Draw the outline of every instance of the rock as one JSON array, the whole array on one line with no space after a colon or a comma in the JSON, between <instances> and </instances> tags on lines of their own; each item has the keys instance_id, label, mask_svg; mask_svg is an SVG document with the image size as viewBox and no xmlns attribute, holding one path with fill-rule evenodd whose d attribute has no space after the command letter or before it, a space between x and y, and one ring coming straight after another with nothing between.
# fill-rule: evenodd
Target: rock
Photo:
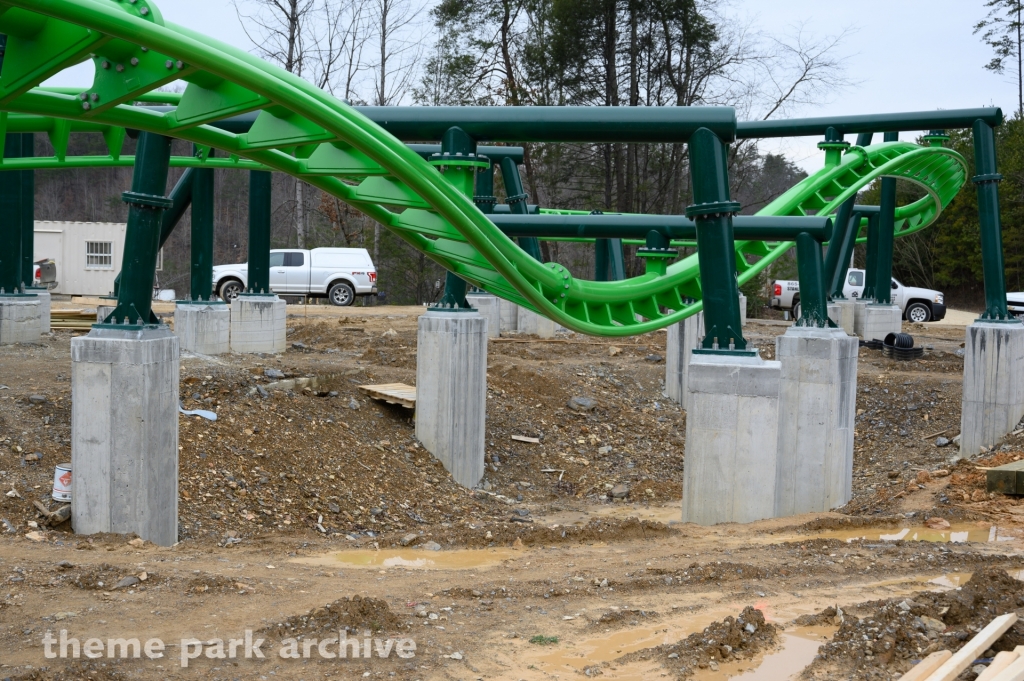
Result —
<instances>
[{"instance_id":1,"label":"rock","mask_svg":"<svg viewBox=\"0 0 1024 681\"><path fill-rule=\"evenodd\" d=\"M264 370L264 376L268 378L275 379L281 379L285 378L285 374L279 370L270 368Z\"/></svg>"},{"instance_id":2,"label":"rock","mask_svg":"<svg viewBox=\"0 0 1024 681\"><path fill-rule=\"evenodd\" d=\"M29 396L28 400L31 404L38 405L47 402L47 397L44 395L35 394Z\"/></svg>"},{"instance_id":3,"label":"rock","mask_svg":"<svg viewBox=\"0 0 1024 681\"><path fill-rule=\"evenodd\" d=\"M8 498L21 498L21 496L17 491L16 489L12 488L12 489L5 493Z\"/></svg>"},{"instance_id":4,"label":"rock","mask_svg":"<svg viewBox=\"0 0 1024 681\"><path fill-rule=\"evenodd\" d=\"M145 547L146 541L140 538L136 538L129 541L127 544L135 548L140 548Z\"/></svg>"},{"instance_id":5,"label":"rock","mask_svg":"<svg viewBox=\"0 0 1024 681\"><path fill-rule=\"evenodd\" d=\"M597 405L597 401L593 398L581 396L575 396L570 399L567 404L568 408L575 411L584 412L593 410Z\"/></svg>"},{"instance_id":6,"label":"rock","mask_svg":"<svg viewBox=\"0 0 1024 681\"><path fill-rule=\"evenodd\" d=\"M610 493L613 498L624 498L628 496L630 491L628 485L621 483L613 487Z\"/></svg>"},{"instance_id":7,"label":"rock","mask_svg":"<svg viewBox=\"0 0 1024 681\"><path fill-rule=\"evenodd\" d=\"M936 633L941 633L946 630L946 625L941 621L925 615L923 615L919 618L927 629Z\"/></svg>"},{"instance_id":8,"label":"rock","mask_svg":"<svg viewBox=\"0 0 1024 681\"><path fill-rule=\"evenodd\" d=\"M934 478L940 478L949 476L949 471L945 469L937 469L936 471L931 471L930 475Z\"/></svg>"},{"instance_id":9,"label":"rock","mask_svg":"<svg viewBox=\"0 0 1024 681\"><path fill-rule=\"evenodd\" d=\"M409 546L415 543L419 539L419 535L415 533L409 533L401 538L399 543L403 546Z\"/></svg>"},{"instance_id":10,"label":"rock","mask_svg":"<svg viewBox=\"0 0 1024 681\"><path fill-rule=\"evenodd\" d=\"M23 457L23 461L28 464L29 463L36 463L41 460L42 456L41 452L35 452L27 454Z\"/></svg>"},{"instance_id":11,"label":"rock","mask_svg":"<svg viewBox=\"0 0 1024 681\"><path fill-rule=\"evenodd\" d=\"M340 513L340 506L334 503L329 503L328 505L328 509L330 513L336 514Z\"/></svg>"},{"instance_id":12,"label":"rock","mask_svg":"<svg viewBox=\"0 0 1024 681\"><path fill-rule=\"evenodd\" d=\"M132 575L126 577L122 579L113 586L112 590L131 587L139 584L141 580L137 577Z\"/></svg>"},{"instance_id":13,"label":"rock","mask_svg":"<svg viewBox=\"0 0 1024 681\"><path fill-rule=\"evenodd\" d=\"M463 659L463 655L459 652L453 652L449 657L452 659L457 660L461 660Z\"/></svg>"},{"instance_id":14,"label":"rock","mask_svg":"<svg viewBox=\"0 0 1024 681\"><path fill-rule=\"evenodd\" d=\"M268 398L269 394L263 387L258 385L256 388L258 392L262 398Z\"/></svg>"},{"instance_id":15,"label":"rock","mask_svg":"<svg viewBox=\"0 0 1024 681\"><path fill-rule=\"evenodd\" d=\"M56 526L70 519L71 515L71 505L68 504L48 514L44 523L50 526Z\"/></svg>"},{"instance_id":16,"label":"rock","mask_svg":"<svg viewBox=\"0 0 1024 681\"><path fill-rule=\"evenodd\" d=\"M523 547L523 543L521 539L522 538L517 537L515 541L512 545L513 550L521 550Z\"/></svg>"},{"instance_id":17,"label":"rock","mask_svg":"<svg viewBox=\"0 0 1024 681\"><path fill-rule=\"evenodd\" d=\"M622 353L622 349L616 346L609 346L609 356L614 357Z\"/></svg>"},{"instance_id":18,"label":"rock","mask_svg":"<svg viewBox=\"0 0 1024 681\"><path fill-rule=\"evenodd\" d=\"M70 569L75 566L71 562L66 560L63 560L57 563L57 567L61 569Z\"/></svg>"},{"instance_id":19,"label":"rock","mask_svg":"<svg viewBox=\"0 0 1024 681\"><path fill-rule=\"evenodd\" d=\"M930 529L937 530L946 530L951 527L950 523L941 517L934 516L925 521L925 526Z\"/></svg>"},{"instance_id":20,"label":"rock","mask_svg":"<svg viewBox=\"0 0 1024 681\"><path fill-rule=\"evenodd\" d=\"M437 542L431 541L427 541L429 542L424 543L420 548L424 550L433 551L441 551L441 546Z\"/></svg>"},{"instance_id":21,"label":"rock","mask_svg":"<svg viewBox=\"0 0 1024 681\"><path fill-rule=\"evenodd\" d=\"M753 623L747 623L744 628L744 630L748 633L753 634L756 632L757 628Z\"/></svg>"},{"instance_id":22,"label":"rock","mask_svg":"<svg viewBox=\"0 0 1024 681\"><path fill-rule=\"evenodd\" d=\"M609 586L609 582L608 582L607 578L603 578L599 584L600 587L605 588Z\"/></svg>"},{"instance_id":23,"label":"rock","mask_svg":"<svg viewBox=\"0 0 1024 681\"><path fill-rule=\"evenodd\" d=\"M349 401L348 405L347 405L349 409L355 410L359 410L360 406L357 400L353 396Z\"/></svg>"},{"instance_id":24,"label":"rock","mask_svg":"<svg viewBox=\"0 0 1024 681\"><path fill-rule=\"evenodd\" d=\"M301 342L294 342L291 344L292 348L302 350L306 349L309 347L307 345Z\"/></svg>"},{"instance_id":25,"label":"rock","mask_svg":"<svg viewBox=\"0 0 1024 681\"><path fill-rule=\"evenodd\" d=\"M599 448L598 449L598 454L603 455L609 454L612 450L613 448L610 446L606 445Z\"/></svg>"},{"instance_id":26,"label":"rock","mask_svg":"<svg viewBox=\"0 0 1024 681\"><path fill-rule=\"evenodd\" d=\"M919 484L925 484L931 481L931 476L928 471L922 470L917 473L916 479Z\"/></svg>"},{"instance_id":27,"label":"rock","mask_svg":"<svg viewBox=\"0 0 1024 681\"><path fill-rule=\"evenodd\" d=\"M417 609L414 614L418 617L427 618L428 614L425 608L421 609Z\"/></svg>"},{"instance_id":28,"label":"rock","mask_svg":"<svg viewBox=\"0 0 1024 681\"><path fill-rule=\"evenodd\" d=\"M663 361L663 357L657 354L650 354L645 357L645 360L653 363L657 363Z\"/></svg>"},{"instance_id":29,"label":"rock","mask_svg":"<svg viewBox=\"0 0 1024 681\"><path fill-rule=\"evenodd\" d=\"M944 447L951 443L947 438L939 436L935 441L935 447Z\"/></svg>"},{"instance_id":30,"label":"rock","mask_svg":"<svg viewBox=\"0 0 1024 681\"><path fill-rule=\"evenodd\" d=\"M383 513L383 509L379 507L372 507L370 510L370 514L373 516L379 516Z\"/></svg>"},{"instance_id":31,"label":"rock","mask_svg":"<svg viewBox=\"0 0 1024 681\"><path fill-rule=\"evenodd\" d=\"M31 531L24 536L31 541L36 542L42 541L46 538L40 532L36 531Z\"/></svg>"}]
</instances>

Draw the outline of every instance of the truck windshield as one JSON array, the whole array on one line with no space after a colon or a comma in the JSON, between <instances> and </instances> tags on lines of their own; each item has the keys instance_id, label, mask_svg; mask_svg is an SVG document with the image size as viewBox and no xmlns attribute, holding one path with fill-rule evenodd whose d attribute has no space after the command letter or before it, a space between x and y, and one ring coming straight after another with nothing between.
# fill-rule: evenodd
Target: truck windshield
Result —
<instances>
[{"instance_id":1,"label":"truck windshield","mask_svg":"<svg viewBox=\"0 0 1024 681\"><path fill-rule=\"evenodd\" d=\"M849 274L848 281L850 285L859 287L864 285L864 273L860 271L851 271Z\"/></svg>"}]
</instances>

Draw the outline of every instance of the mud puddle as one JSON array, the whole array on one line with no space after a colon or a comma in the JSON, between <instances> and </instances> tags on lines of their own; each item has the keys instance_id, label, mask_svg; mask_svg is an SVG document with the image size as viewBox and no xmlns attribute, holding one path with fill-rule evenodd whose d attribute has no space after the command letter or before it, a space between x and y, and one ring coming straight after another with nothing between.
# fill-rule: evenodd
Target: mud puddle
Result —
<instances>
[{"instance_id":1,"label":"mud puddle","mask_svg":"<svg viewBox=\"0 0 1024 681\"><path fill-rule=\"evenodd\" d=\"M505 561L525 554L508 549L475 549L444 551L432 551L412 549L392 550L356 550L336 552L324 555L299 558L291 561L309 565L360 568L397 568L450 570L471 569L493 567Z\"/></svg>"},{"instance_id":2,"label":"mud puddle","mask_svg":"<svg viewBox=\"0 0 1024 681\"><path fill-rule=\"evenodd\" d=\"M951 525L948 529L937 530L922 526L911 526L899 528L860 528L844 530L831 530L813 534L810 538L839 539L849 543L857 540L886 542L897 541L916 541L942 543L960 543L975 542L980 543L1012 541L1021 539L1021 532L1017 529L1002 528L984 523L959 523Z\"/></svg>"},{"instance_id":3,"label":"mud puddle","mask_svg":"<svg viewBox=\"0 0 1024 681\"><path fill-rule=\"evenodd\" d=\"M697 681L724 681L728 680L747 681L787 681L794 678L812 663L821 645L828 641L835 632L835 628L829 628L826 633L822 633L823 628L811 627L797 627L780 634L781 647L775 651L754 659L737 662L721 663L717 671L701 670L692 677Z\"/></svg>"},{"instance_id":4,"label":"mud puddle","mask_svg":"<svg viewBox=\"0 0 1024 681\"><path fill-rule=\"evenodd\" d=\"M681 523L681 507L679 503L665 506L647 506L640 504L611 504L579 511L564 511L535 517L537 522L546 526L559 525L584 525L594 519L605 518L625 519L630 517L658 522L668 525Z\"/></svg>"}]
</instances>

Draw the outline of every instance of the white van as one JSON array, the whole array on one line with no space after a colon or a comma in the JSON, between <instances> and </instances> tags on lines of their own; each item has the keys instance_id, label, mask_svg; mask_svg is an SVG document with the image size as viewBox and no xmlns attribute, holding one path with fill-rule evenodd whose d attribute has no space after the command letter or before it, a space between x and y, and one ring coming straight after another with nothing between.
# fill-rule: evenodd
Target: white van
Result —
<instances>
[{"instance_id":1,"label":"white van","mask_svg":"<svg viewBox=\"0 0 1024 681\"><path fill-rule=\"evenodd\" d=\"M271 291L277 294L327 297L332 304L343 306L351 305L356 296L377 294L377 273L367 250L358 248L317 248L312 250L294 249L276 249L270 251L270 263L269 282ZM214 292L226 301L231 301L247 288L247 263L220 265L213 267Z\"/></svg>"}]
</instances>

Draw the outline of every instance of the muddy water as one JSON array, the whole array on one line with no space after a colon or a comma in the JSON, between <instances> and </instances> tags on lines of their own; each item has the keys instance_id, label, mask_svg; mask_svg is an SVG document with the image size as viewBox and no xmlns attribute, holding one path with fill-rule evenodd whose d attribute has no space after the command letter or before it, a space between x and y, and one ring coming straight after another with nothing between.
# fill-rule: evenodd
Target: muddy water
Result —
<instances>
[{"instance_id":1,"label":"muddy water","mask_svg":"<svg viewBox=\"0 0 1024 681\"><path fill-rule=\"evenodd\" d=\"M497 565L504 561L525 554L509 549L487 549L471 550L431 551L410 549L398 550L360 550L344 551L318 556L298 558L292 561L309 565L361 568L383 568L396 567L418 569L454 570L485 568Z\"/></svg>"},{"instance_id":2,"label":"muddy water","mask_svg":"<svg viewBox=\"0 0 1024 681\"><path fill-rule=\"evenodd\" d=\"M633 517L643 520L657 521L667 525L681 523L681 505L677 503L666 506L647 506L640 504L623 504L619 503L591 508L585 511L565 511L536 517L537 521L545 526L558 525L584 525L594 519L609 518L622 519Z\"/></svg>"},{"instance_id":3,"label":"muddy water","mask_svg":"<svg viewBox=\"0 0 1024 681\"><path fill-rule=\"evenodd\" d=\"M750 660L720 664L718 670L700 670L694 676L695 681L725 681L729 679L740 681L785 681L794 678L814 660L820 646L834 635L835 628L829 628L825 634L823 628L803 628L797 627L782 634L780 638L780 648L766 655Z\"/></svg>"},{"instance_id":4,"label":"muddy water","mask_svg":"<svg viewBox=\"0 0 1024 681\"><path fill-rule=\"evenodd\" d=\"M860 528L844 530L832 530L813 534L813 538L839 539L849 542L857 540L874 541L918 541L943 543L990 542L1001 542L1021 539L1021 530L996 527L985 523L958 523L945 530L936 530L921 526L911 526L899 528Z\"/></svg>"}]
</instances>

